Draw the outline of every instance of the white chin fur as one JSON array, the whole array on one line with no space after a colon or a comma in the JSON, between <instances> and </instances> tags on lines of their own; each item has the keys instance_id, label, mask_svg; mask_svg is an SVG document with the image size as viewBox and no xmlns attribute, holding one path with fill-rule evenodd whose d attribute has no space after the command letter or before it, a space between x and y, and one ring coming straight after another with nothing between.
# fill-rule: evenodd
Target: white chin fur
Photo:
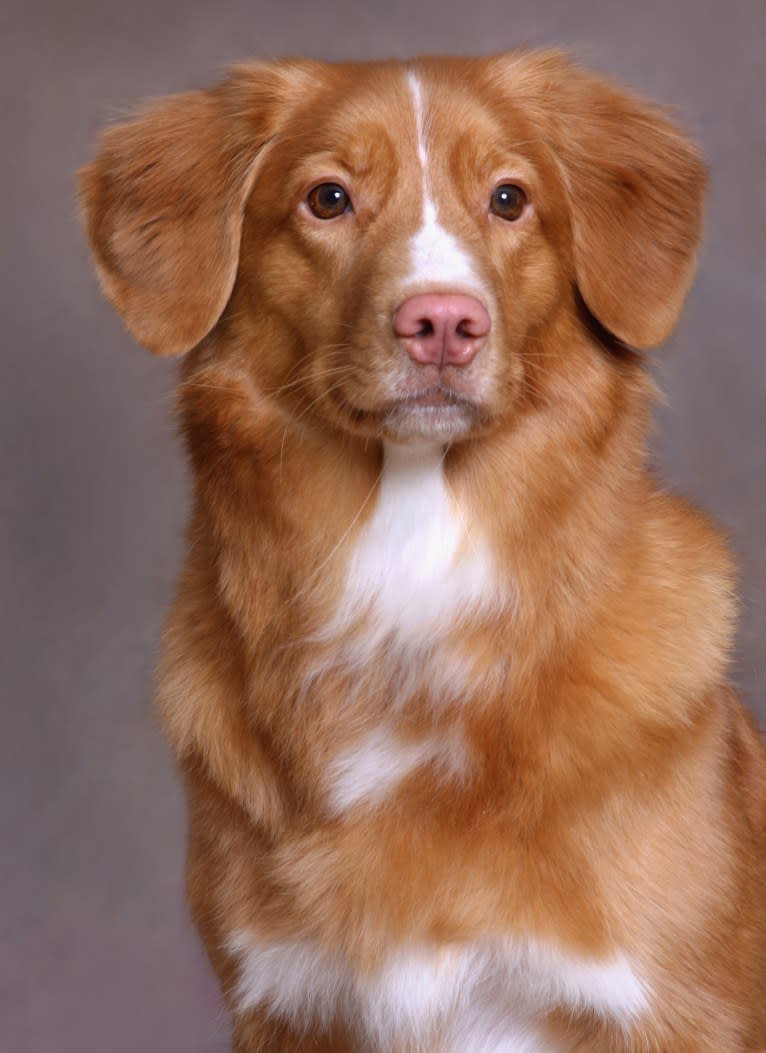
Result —
<instances>
[{"instance_id":1,"label":"white chin fur","mask_svg":"<svg viewBox=\"0 0 766 1053\"><path fill-rule=\"evenodd\" d=\"M467 405L436 406L432 407L403 404L391 411L384 423L384 430L387 435L397 440L427 440L448 443L468 436L474 428L476 421L476 413Z\"/></svg>"}]
</instances>

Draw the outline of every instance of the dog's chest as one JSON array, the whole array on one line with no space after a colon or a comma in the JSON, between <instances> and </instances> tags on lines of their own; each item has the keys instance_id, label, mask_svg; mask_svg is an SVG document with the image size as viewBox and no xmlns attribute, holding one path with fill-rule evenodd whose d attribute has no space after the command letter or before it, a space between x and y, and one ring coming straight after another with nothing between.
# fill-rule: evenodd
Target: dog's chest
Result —
<instances>
[{"instance_id":1,"label":"dog's chest","mask_svg":"<svg viewBox=\"0 0 766 1053\"><path fill-rule=\"evenodd\" d=\"M450 492L443 471L443 450L436 445L407 447L386 443L382 475L372 514L361 530L351 551L344 589L330 630L337 633L365 616L364 629L354 635L358 647L369 654L385 642L394 642L406 648L423 650L440 640L470 614L492 603L497 598L497 578L487 543Z\"/></svg>"},{"instance_id":2,"label":"dog's chest","mask_svg":"<svg viewBox=\"0 0 766 1053\"><path fill-rule=\"evenodd\" d=\"M554 1010L595 1015L627 1027L648 1009L646 989L626 957L617 953L607 960L583 959L537 941L489 940L444 947L413 946L392 952L376 973L365 975L355 971L343 958L322 953L308 939L261 945L248 933L239 933L229 944L239 963L239 1009L264 1006L303 1029L336 1019L344 1020L356 1032L360 1050L371 1053L515 1053L568 1053L572 1046L563 1033L553 1031L547 1019Z\"/></svg>"}]
</instances>

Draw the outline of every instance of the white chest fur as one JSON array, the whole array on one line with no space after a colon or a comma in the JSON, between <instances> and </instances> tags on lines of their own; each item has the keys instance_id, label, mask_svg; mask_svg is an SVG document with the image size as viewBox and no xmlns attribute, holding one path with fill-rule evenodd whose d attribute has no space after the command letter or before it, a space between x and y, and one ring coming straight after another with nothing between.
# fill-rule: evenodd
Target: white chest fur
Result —
<instances>
[{"instance_id":1,"label":"white chest fur","mask_svg":"<svg viewBox=\"0 0 766 1053\"><path fill-rule=\"evenodd\" d=\"M242 1010L262 1005L300 1027L310 1027L338 1016L357 1023L361 1048L379 1053L397 1053L436 1048L443 1053L566 1053L570 1046L546 1036L544 1017L555 1009L597 1014L626 1027L648 1009L648 992L624 954L605 961L584 960L533 940L488 940L439 948L423 946L403 948L391 954L377 974L368 977L355 973L344 959L320 953L309 940L261 944L249 933L238 933L228 944L239 963L238 1007Z\"/></svg>"},{"instance_id":2,"label":"white chest fur","mask_svg":"<svg viewBox=\"0 0 766 1053\"><path fill-rule=\"evenodd\" d=\"M330 814L340 815L357 805L373 808L393 793L401 780L420 767L428 765L445 779L462 777L468 769L469 759L466 743L457 729L411 742L403 742L392 727L382 724L361 736L351 747L335 756L327 771L328 803Z\"/></svg>"},{"instance_id":3,"label":"white chest fur","mask_svg":"<svg viewBox=\"0 0 766 1053\"><path fill-rule=\"evenodd\" d=\"M438 445L385 445L382 477L373 514L361 532L351 556L344 593L329 631L332 636L355 622L365 610L370 616L361 645L368 654L384 641L393 637L398 643L422 648L436 641L472 611L498 600L497 578L486 542L469 522L449 492L443 472L443 451Z\"/></svg>"}]
</instances>

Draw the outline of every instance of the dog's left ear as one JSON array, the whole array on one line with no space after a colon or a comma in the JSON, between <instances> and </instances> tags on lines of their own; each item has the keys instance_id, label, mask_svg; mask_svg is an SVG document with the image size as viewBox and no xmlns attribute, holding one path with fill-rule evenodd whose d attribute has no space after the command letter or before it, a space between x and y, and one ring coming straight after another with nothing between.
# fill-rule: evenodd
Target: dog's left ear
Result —
<instances>
[{"instance_id":1,"label":"dog's left ear","mask_svg":"<svg viewBox=\"0 0 766 1053\"><path fill-rule=\"evenodd\" d=\"M503 84L532 116L560 168L568 197L572 235L574 278L587 307L604 326L626 344L643 350L660 344L674 328L693 278L701 230L706 171L697 148L663 111L603 79L569 63L559 52L549 52L496 58L495 77L503 70Z\"/></svg>"},{"instance_id":2,"label":"dog's left ear","mask_svg":"<svg viewBox=\"0 0 766 1053\"><path fill-rule=\"evenodd\" d=\"M173 96L104 134L99 155L80 172L80 194L96 268L104 291L136 339L150 350L165 355L184 353L200 341L216 324L231 294L237 272L244 208L255 176L259 155L292 105L306 95L315 63L286 61L241 67L216 89Z\"/></svg>"}]
</instances>

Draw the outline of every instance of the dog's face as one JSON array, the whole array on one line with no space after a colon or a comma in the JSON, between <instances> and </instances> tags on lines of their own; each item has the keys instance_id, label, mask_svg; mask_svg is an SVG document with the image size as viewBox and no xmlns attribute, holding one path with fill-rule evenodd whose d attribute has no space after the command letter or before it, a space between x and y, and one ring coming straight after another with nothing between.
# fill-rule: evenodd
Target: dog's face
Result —
<instances>
[{"instance_id":1,"label":"dog's face","mask_svg":"<svg viewBox=\"0 0 766 1053\"><path fill-rule=\"evenodd\" d=\"M329 85L316 115L300 115L285 125L283 147L267 151L246 211L238 305L255 317L267 303L270 315L289 320L297 331L288 345L298 347L316 405L338 426L372 436L454 439L486 426L510 411L523 377L523 351L530 333L548 318L566 280L566 207L561 180L520 115L484 104L469 85L452 90L443 74L431 77L389 66L372 77L361 73L354 85ZM284 363L285 375L297 366L293 359Z\"/></svg>"},{"instance_id":2,"label":"dog's face","mask_svg":"<svg viewBox=\"0 0 766 1053\"><path fill-rule=\"evenodd\" d=\"M533 395L555 342L547 338L589 311L614 337L638 348L660 342L674 324L692 274L704 176L694 149L659 111L564 63L560 56L530 54L478 60L427 59L414 62L344 66L289 62L244 68L213 92L181 96L108 134L102 154L83 174L90 231L104 285L138 339L164 354L188 350L217 327L228 335L219 353L236 346L239 364L252 372L260 387L336 429L368 437L452 442L511 421L520 401Z\"/></svg>"}]
</instances>

